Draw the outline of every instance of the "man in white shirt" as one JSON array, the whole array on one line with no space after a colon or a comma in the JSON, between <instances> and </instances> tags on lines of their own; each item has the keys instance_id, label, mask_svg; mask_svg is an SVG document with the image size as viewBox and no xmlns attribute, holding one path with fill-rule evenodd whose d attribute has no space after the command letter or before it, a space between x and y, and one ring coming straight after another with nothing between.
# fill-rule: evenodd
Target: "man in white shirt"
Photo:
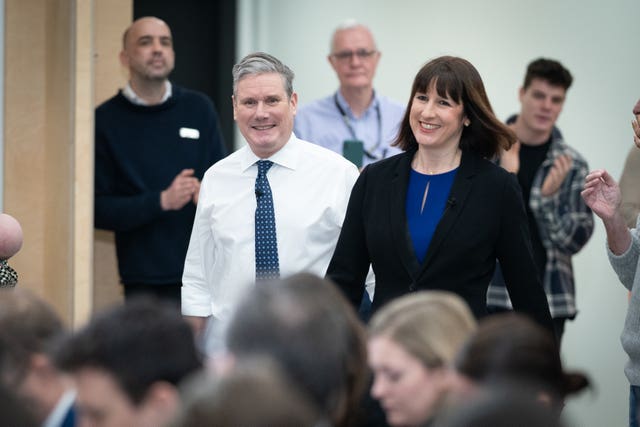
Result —
<instances>
[{"instance_id":1,"label":"man in white shirt","mask_svg":"<svg viewBox=\"0 0 640 427\"><path fill-rule=\"evenodd\" d=\"M293 72L273 56L263 53L254 53L246 57L233 67L234 88L233 103L234 117L247 145L212 166L203 178L195 220L184 268L182 294L182 313L192 324L197 334L203 334L207 318L211 318L207 345L210 351L221 349L223 328L241 296L252 288L262 272L256 270L256 258L262 258L256 236L256 228L260 228L259 211L262 198L268 197L275 229L275 267L265 277L285 276L304 271L324 276L338 238L352 187L358 175L357 168L339 155L326 149L299 139L293 134L293 122L297 105L297 95L292 88ZM260 182L258 162L265 160L270 165L266 174L267 189Z\"/></svg>"}]
</instances>

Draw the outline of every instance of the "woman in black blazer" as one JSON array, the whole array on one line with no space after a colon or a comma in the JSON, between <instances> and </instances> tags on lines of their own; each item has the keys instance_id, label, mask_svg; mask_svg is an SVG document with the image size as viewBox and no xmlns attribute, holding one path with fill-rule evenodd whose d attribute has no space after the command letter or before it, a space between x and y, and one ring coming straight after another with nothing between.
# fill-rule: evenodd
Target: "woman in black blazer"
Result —
<instances>
[{"instance_id":1,"label":"woman in black blazer","mask_svg":"<svg viewBox=\"0 0 640 427\"><path fill-rule=\"evenodd\" d=\"M327 273L357 308L360 302L368 269L372 265L376 278L375 295L371 306L374 311L389 300L409 292L427 289L440 289L455 292L466 301L477 318L486 315L486 291L495 269L496 259L500 261L514 309L527 313L549 330L553 331L548 305L533 259L524 205L516 178L489 160L515 143L515 135L494 116L479 73L467 60L445 56L429 61L416 75L407 109L396 142L405 152L366 167L353 188L341 234Z\"/></svg>"}]
</instances>

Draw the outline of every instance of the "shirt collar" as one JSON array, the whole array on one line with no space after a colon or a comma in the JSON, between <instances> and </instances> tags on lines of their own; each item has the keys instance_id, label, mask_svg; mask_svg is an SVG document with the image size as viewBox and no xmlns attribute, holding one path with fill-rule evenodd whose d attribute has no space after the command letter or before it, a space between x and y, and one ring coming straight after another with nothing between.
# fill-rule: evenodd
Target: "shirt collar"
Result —
<instances>
[{"instance_id":1,"label":"shirt collar","mask_svg":"<svg viewBox=\"0 0 640 427\"><path fill-rule=\"evenodd\" d=\"M123 89L122 94L131 102L137 105L148 106L149 104L148 102L138 96L132 88L129 81ZM160 104L164 103L171 97L172 93L172 85L167 79L165 82L165 92L160 102Z\"/></svg>"},{"instance_id":2,"label":"shirt collar","mask_svg":"<svg viewBox=\"0 0 640 427\"><path fill-rule=\"evenodd\" d=\"M343 110L352 118L354 118L354 115L349 105L344 97L341 93L339 89L336 92L336 98L338 103ZM365 111L362 117L368 115L373 109L378 108L379 102L380 102L374 88L373 93L373 99L372 101Z\"/></svg>"},{"instance_id":3,"label":"shirt collar","mask_svg":"<svg viewBox=\"0 0 640 427\"><path fill-rule=\"evenodd\" d=\"M278 165L290 169L295 170L298 163L299 153L299 145L304 143L299 140L292 131L290 138L283 147L271 156L269 158L263 159L259 157L253 152L248 144L244 147L245 151L241 161L241 170L246 171L258 161L261 160L269 160Z\"/></svg>"},{"instance_id":4,"label":"shirt collar","mask_svg":"<svg viewBox=\"0 0 640 427\"><path fill-rule=\"evenodd\" d=\"M43 427L55 427L61 425L67 414L74 402L76 397L76 392L73 390L67 390L61 397L58 401L53 411L49 414L47 418L43 424Z\"/></svg>"}]
</instances>

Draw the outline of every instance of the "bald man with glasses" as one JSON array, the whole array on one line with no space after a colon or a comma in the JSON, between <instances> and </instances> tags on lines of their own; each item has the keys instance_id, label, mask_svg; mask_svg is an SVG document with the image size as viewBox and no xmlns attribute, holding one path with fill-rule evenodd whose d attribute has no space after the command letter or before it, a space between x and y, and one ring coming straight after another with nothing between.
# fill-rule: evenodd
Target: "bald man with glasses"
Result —
<instances>
[{"instance_id":1,"label":"bald man with glasses","mask_svg":"<svg viewBox=\"0 0 640 427\"><path fill-rule=\"evenodd\" d=\"M345 156L360 168L368 164L401 152L397 147L391 147L405 110L403 105L380 95L373 89L373 80L381 54L368 27L350 19L337 27L333 34L328 59L338 78L340 86L336 92L325 98L314 101L299 108L295 121L294 133L298 137L322 146Z\"/></svg>"},{"instance_id":2,"label":"bald man with glasses","mask_svg":"<svg viewBox=\"0 0 640 427\"><path fill-rule=\"evenodd\" d=\"M329 96L312 102L299 108L295 117L294 132L296 136L341 154L361 169L371 163L402 152L399 148L391 146L397 135L399 124L404 116L405 106L379 94L373 89L373 80L381 54L376 45L373 35L368 27L353 20L349 20L344 22L334 30L327 59L337 75L340 85L337 91ZM370 306L376 281L371 270L359 312L361 318L366 321L370 315Z\"/></svg>"}]
</instances>

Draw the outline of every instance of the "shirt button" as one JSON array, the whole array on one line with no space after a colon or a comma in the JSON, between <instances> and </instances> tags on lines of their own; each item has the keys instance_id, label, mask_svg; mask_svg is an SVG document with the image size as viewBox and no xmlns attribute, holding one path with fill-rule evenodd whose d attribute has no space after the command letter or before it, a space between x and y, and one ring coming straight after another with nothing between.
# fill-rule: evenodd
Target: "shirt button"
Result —
<instances>
[{"instance_id":1,"label":"shirt button","mask_svg":"<svg viewBox=\"0 0 640 427\"><path fill-rule=\"evenodd\" d=\"M409 291L412 292L414 292L416 289L416 287L414 283L412 283L409 287Z\"/></svg>"}]
</instances>

